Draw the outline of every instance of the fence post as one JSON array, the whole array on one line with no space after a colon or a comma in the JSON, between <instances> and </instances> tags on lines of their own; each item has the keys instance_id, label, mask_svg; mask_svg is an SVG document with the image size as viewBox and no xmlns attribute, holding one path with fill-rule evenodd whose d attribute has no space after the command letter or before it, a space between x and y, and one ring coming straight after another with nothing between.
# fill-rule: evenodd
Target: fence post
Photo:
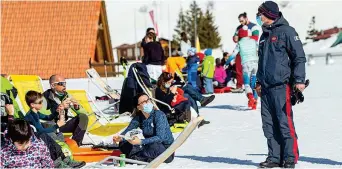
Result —
<instances>
[{"instance_id":1,"label":"fence post","mask_svg":"<svg viewBox=\"0 0 342 169\"><path fill-rule=\"evenodd\" d=\"M327 53L326 58L326 64L327 66L329 64L329 60L333 59L332 58L332 57L331 53Z\"/></svg>"}]
</instances>

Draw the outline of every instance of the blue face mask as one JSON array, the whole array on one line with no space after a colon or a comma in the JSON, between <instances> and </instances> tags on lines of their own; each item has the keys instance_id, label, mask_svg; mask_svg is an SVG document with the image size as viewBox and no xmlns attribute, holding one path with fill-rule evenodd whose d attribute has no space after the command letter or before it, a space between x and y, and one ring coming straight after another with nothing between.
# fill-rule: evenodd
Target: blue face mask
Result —
<instances>
[{"instance_id":1,"label":"blue face mask","mask_svg":"<svg viewBox=\"0 0 342 169\"><path fill-rule=\"evenodd\" d=\"M258 24L258 25L263 26L263 21L261 20L261 16L256 16L256 20Z\"/></svg>"},{"instance_id":2,"label":"blue face mask","mask_svg":"<svg viewBox=\"0 0 342 169\"><path fill-rule=\"evenodd\" d=\"M153 104L151 103L147 103L143 105L143 110L142 111L149 114L153 111Z\"/></svg>"}]
</instances>

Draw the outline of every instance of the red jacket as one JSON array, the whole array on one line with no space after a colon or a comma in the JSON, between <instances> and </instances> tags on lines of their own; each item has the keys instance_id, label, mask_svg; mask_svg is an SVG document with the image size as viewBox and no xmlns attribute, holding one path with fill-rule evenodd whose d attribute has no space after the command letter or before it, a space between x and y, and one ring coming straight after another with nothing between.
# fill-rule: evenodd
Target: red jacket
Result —
<instances>
[{"instance_id":1,"label":"red jacket","mask_svg":"<svg viewBox=\"0 0 342 169\"><path fill-rule=\"evenodd\" d=\"M188 99L184 97L184 91L182 89L178 88L177 89L177 94L176 94L174 99L172 100L171 105L173 107L179 104L184 101L188 100Z\"/></svg>"}]
</instances>

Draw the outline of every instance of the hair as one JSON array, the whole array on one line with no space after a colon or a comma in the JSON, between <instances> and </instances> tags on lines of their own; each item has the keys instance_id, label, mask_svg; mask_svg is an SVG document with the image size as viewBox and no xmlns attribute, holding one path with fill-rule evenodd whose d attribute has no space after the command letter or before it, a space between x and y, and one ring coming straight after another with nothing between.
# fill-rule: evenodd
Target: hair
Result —
<instances>
[{"instance_id":1,"label":"hair","mask_svg":"<svg viewBox=\"0 0 342 169\"><path fill-rule=\"evenodd\" d=\"M146 34L148 34L150 30L154 30L154 28L150 27L148 29L147 27Z\"/></svg>"},{"instance_id":2,"label":"hair","mask_svg":"<svg viewBox=\"0 0 342 169\"><path fill-rule=\"evenodd\" d=\"M57 75L56 74L51 76L50 75L49 82L50 84L54 83L56 80Z\"/></svg>"},{"instance_id":3,"label":"hair","mask_svg":"<svg viewBox=\"0 0 342 169\"><path fill-rule=\"evenodd\" d=\"M243 18L247 18L247 13L245 12L240 14L239 14L238 18L243 17Z\"/></svg>"},{"instance_id":4,"label":"hair","mask_svg":"<svg viewBox=\"0 0 342 169\"><path fill-rule=\"evenodd\" d=\"M30 90L30 91L27 92L25 96L25 100L28 106L30 107L31 103L33 103L37 100L41 98L42 98L42 94L38 92Z\"/></svg>"},{"instance_id":5,"label":"hair","mask_svg":"<svg viewBox=\"0 0 342 169\"><path fill-rule=\"evenodd\" d=\"M228 54L228 52L224 52L223 55L223 57L226 57Z\"/></svg>"},{"instance_id":6,"label":"hair","mask_svg":"<svg viewBox=\"0 0 342 169\"><path fill-rule=\"evenodd\" d=\"M153 41L155 41L156 36L155 33L150 32L146 34L145 38L147 38Z\"/></svg>"},{"instance_id":7,"label":"hair","mask_svg":"<svg viewBox=\"0 0 342 169\"><path fill-rule=\"evenodd\" d=\"M166 82L174 78L171 73L165 72L163 72L159 77L157 83L157 87L159 87L162 91L166 93L167 91L167 90L164 85L165 83Z\"/></svg>"},{"instance_id":8,"label":"hair","mask_svg":"<svg viewBox=\"0 0 342 169\"><path fill-rule=\"evenodd\" d=\"M137 108L139 100L140 97L146 95L144 96L150 97L145 93L139 93L133 97L133 106L134 106L132 115L130 116L135 117L143 114L142 113L140 110L137 109Z\"/></svg>"},{"instance_id":9,"label":"hair","mask_svg":"<svg viewBox=\"0 0 342 169\"><path fill-rule=\"evenodd\" d=\"M14 142L18 142L18 143L22 144L29 141L32 135L32 130L28 122L27 122L23 119L15 119L14 121L9 124L8 129L8 135L10 139Z\"/></svg>"},{"instance_id":10,"label":"hair","mask_svg":"<svg viewBox=\"0 0 342 169\"><path fill-rule=\"evenodd\" d=\"M217 58L215 59L216 67L218 67L222 66L222 62L220 58Z\"/></svg>"}]
</instances>

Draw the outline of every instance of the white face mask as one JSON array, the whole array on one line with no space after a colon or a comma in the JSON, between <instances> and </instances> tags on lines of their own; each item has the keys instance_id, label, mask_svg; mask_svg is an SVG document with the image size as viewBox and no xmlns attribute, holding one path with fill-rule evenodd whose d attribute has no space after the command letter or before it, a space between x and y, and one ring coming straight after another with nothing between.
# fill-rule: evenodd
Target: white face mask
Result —
<instances>
[{"instance_id":1,"label":"white face mask","mask_svg":"<svg viewBox=\"0 0 342 169\"><path fill-rule=\"evenodd\" d=\"M171 85L167 83L165 83L164 87L165 85L165 88L170 88Z\"/></svg>"}]
</instances>

